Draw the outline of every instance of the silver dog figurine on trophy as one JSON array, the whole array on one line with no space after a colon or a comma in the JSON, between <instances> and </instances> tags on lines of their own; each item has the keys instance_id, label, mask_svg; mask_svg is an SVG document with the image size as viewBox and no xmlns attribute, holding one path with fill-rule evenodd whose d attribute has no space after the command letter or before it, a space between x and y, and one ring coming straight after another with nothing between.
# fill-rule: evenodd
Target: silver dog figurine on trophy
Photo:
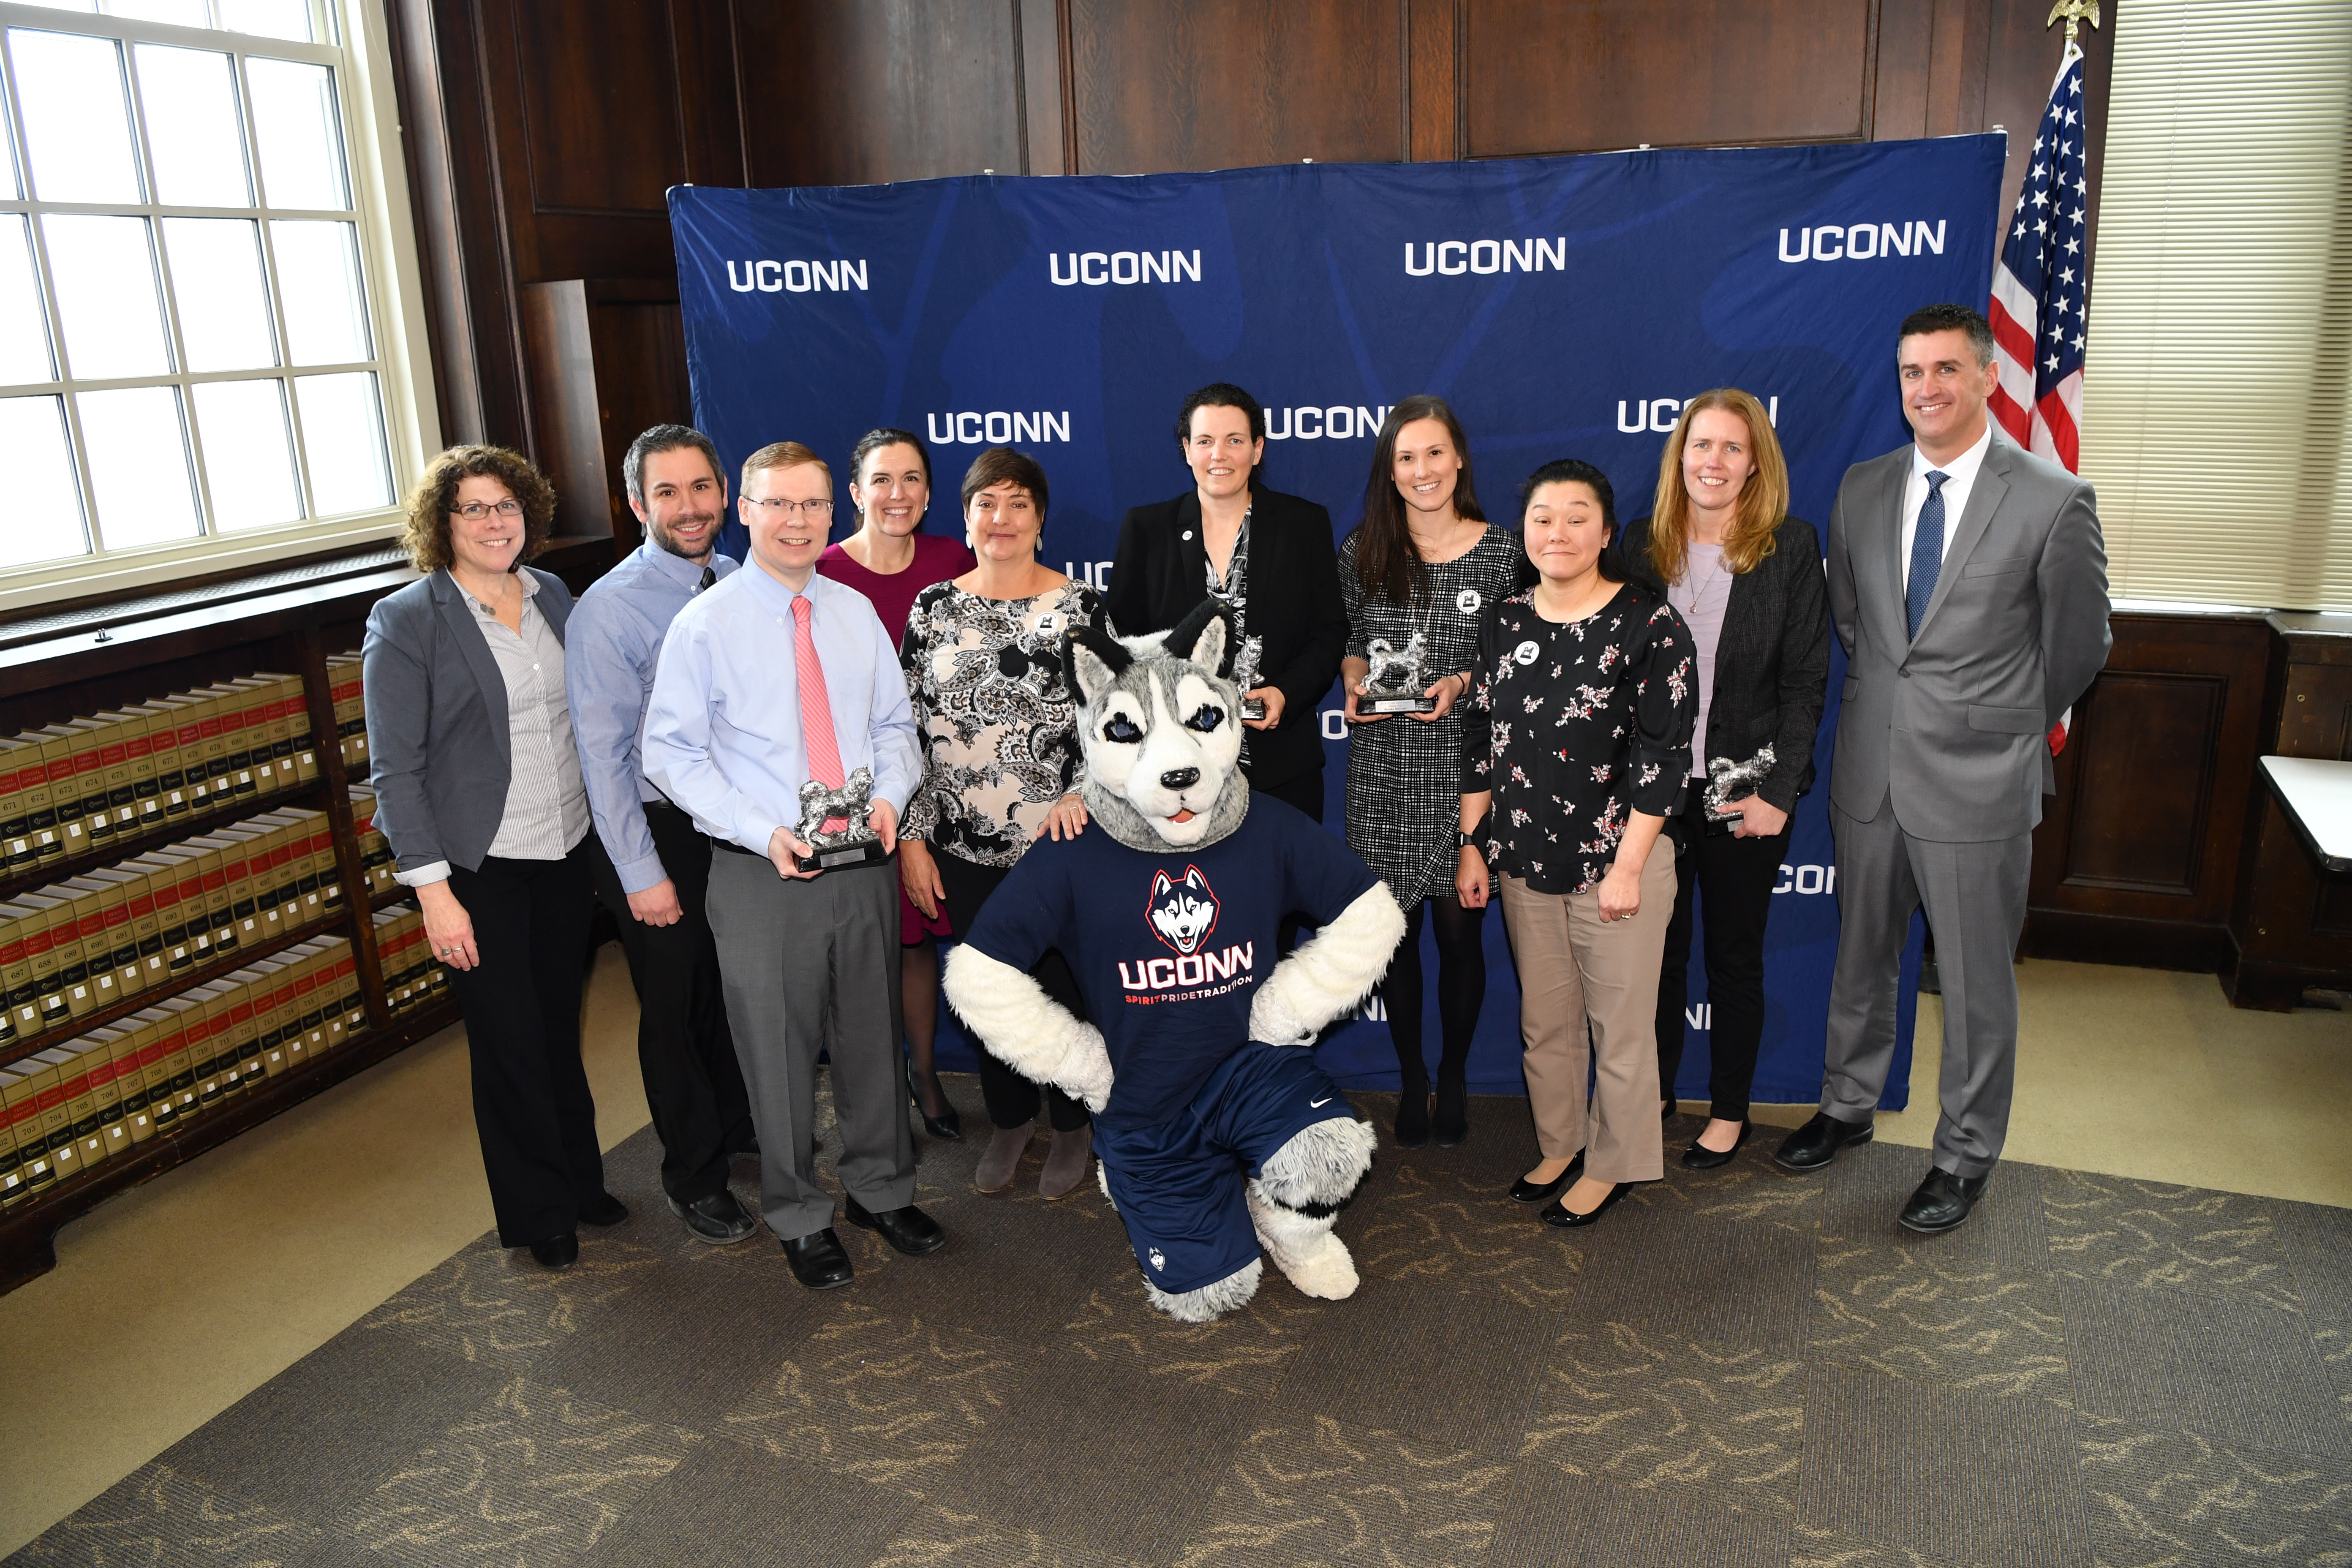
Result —
<instances>
[{"instance_id":1,"label":"silver dog figurine on trophy","mask_svg":"<svg viewBox=\"0 0 2352 1568\"><path fill-rule=\"evenodd\" d=\"M873 784L871 769L862 765L851 772L841 789L831 789L814 778L802 785L799 795L801 816L794 835L810 847L811 854L794 857L797 869L819 872L887 859L881 839L867 823ZM836 832L824 831L826 820L846 818L845 826Z\"/></svg>"},{"instance_id":2,"label":"silver dog figurine on trophy","mask_svg":"<svg viewBox=\"0 0 2352 1568\"><path fill-rule=\"evenodd\" d=\"M1383 638L1372 638L1367 645L1368 669L1356 708L1359 714L1374 716L1433 712L1436 700L1424 693L1429 682L1426 673L1427 642L1422 631L1415 629L1401 650Z\"/></svg>"},{"instance_id":3,"label":"silver dog figurine on trophy","mask_svg":"<svg viewBox=\"0 0 2352 1568\"><path fill-rule=\"evenodd\" d=\"M1242 693L1241 716L1245 721L1258 721L1265 717L1265 703L1248 695L1250 691L1263 683L1259 678L1260 664L1263 657L1263 638L1252 635L1242 639L1234 659L1232 678Z\"/></svg>"}]
</instances>

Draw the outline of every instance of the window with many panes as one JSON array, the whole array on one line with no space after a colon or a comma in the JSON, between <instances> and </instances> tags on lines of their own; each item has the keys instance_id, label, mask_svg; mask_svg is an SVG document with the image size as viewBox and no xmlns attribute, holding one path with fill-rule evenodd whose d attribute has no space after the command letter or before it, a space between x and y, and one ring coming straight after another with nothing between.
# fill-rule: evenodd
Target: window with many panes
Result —
<instances>
[{"instance_id":1,"label":"window with many panes","mask_svg":"<svg viewBox=\"0 0 2352 1568\"><path fill-rule=\"evenodd\" d=\"M0 435L10 498L0 509L0 587L37 578L70 592L80 562L88 582L144 559L172 563L276 541L279 554L386 521L406 470L402 364L386 299L383 214L362 210L372 190L366 141L354 137L355 79L334 0L82 0L82 4L0 4Z\"/></svg>"}]
</instances>

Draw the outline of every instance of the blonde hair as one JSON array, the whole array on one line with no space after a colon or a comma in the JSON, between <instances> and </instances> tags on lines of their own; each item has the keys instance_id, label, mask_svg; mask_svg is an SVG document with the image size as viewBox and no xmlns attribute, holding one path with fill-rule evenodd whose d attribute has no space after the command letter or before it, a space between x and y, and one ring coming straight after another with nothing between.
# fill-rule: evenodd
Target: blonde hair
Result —
<instances>
[{"instance_id":1,"label":"blonde hair","mask_svg":"<svg viewBox=\"0 0 2352 1568\"><path fill-rule=\"evenodd\" d=\"M748 458L742 466L741 484L748 489L754 472L772 469L783 469L813 464L826 475L830 484L830 467L811 448L795 441L779 441L761 447Z\"/></svg>"},{"instance_id":2,"label":"blonde hair","mask_svg":"<svg viewBox=\"0 0 2352 1568\"><path fill-rule=\"evenodd\" d=\"M1717 409L1735 415L1748 426L1754 468L1744 485L1722 543L1724 564L1736 574L1750 572L1775 550L1777 529L1787 513L1790 491L1786 462L1764 405L1752 395L1733 387L1706 390L1685 404L1663 450L1646 548L1649 563L1662 583L1680 583L1686 566L1690 502L1684 478L1682 458L1690 424L1697 414Z\"/></svg>"}]
</instances>

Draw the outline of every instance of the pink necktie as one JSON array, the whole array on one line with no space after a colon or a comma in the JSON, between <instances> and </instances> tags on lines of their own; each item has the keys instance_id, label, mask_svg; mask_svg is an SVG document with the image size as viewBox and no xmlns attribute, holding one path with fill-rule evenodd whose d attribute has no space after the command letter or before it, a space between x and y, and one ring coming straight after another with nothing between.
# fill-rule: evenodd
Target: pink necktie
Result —
<instances>
[{"instance_id":1,"label":"pink necktie","mask_svg":"<svg viewBox=\"0 0 2352 1568\"><path fill-rule=\"evenodd\" d=\"M813 606L804 595L795 595L791 602L795 625L794 642L796 674L805 755L812 776L831 789L841 789L845 782L821 662L814 640L812 626ZM827 818L823 828L827 832L838 831L846 818Z\"/></svg>"}]
</instances>

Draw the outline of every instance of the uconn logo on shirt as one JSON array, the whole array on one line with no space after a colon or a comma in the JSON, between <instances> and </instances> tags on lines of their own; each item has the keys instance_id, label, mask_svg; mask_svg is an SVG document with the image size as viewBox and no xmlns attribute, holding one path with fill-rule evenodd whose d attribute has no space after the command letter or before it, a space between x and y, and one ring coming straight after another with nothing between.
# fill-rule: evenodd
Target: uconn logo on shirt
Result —
<instances>
[{"instance_id":1,"label":"uconn logo on shirt","mask_svg":"<svg viewBox=\"0 0 2352 1568\"><path fill-rule=\"evenodd\" d=\"M1220 911L1219 900L1198 867L1188 865L1180 880L1162 870L1155 873L1144 918L1152 933L1175 954L1118 963L1122 987L1135 993L1190 992L1210 996L1232 990L1254 972L1254 942L1206 952L1203 946L1213 933ZM1175 999L1160 995L1128 998L1131 1001Z\"/></svg>"}]
</instances>

